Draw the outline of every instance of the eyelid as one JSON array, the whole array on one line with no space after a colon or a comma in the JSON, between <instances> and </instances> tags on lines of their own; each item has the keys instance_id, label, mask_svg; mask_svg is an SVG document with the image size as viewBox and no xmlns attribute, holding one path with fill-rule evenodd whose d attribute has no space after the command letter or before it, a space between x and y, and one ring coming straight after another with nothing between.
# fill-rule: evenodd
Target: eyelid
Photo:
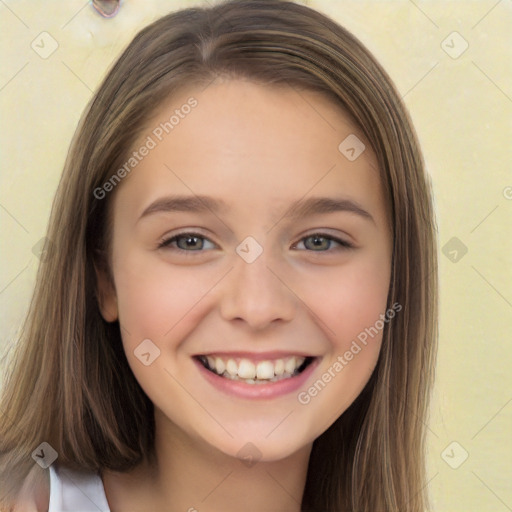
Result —
<instances>
[{"instance_id":1,"label":"eyelid","mask_svg":"<svg viewBox=\"0 0 512 512\"><path fill-rule=\"evenodd\" d=\"M298 244L308 238L315 236L333 241L339 245L337 248L320 251L316 251L305 249L301 249L302 251L312 253L331 253L340 250L354 249L356 246L351 242L342 238L323 231L313 231L313 232L302 234L298 240L292 246L292 250ZM187 235L194 237L200 238L209 242L216 246L216 244L211 239L204 235L199 231L194 231L190 229L178 232L168 236L163 236L159 241L158 248L166 248L179 237ZM187 250L176 247L172 247L172 250L183 253L200 253L207 252L204 250Z\"/></svg>"},{"instance_id":2,"label":"eyelid","mask_svg":"<svg viewBox=\"0 0 512 512\"><path fill-rule=\"evenodd\" d=\"M313 232L302 235L298 241L294 243L292 247L295 247L298 243L302 242L306 239L315 236L333 241L342 247L337 248L341 250L346 249L352 249L356 247L353 243L345 239L335 235L326 232L320 231L313 231ZM334 252L335 248L334 250L318 251L305 251L313 253L325 253Z\"/></svg>"},{"instance_id":3,"label":"eyelid","mask_svg":"<svg viewBox=\"0 0 512 512\"><path fill-rule=\"evenodd\" d=\"M172 242L179 237L187 235L200 238L208 241L214 245L217 245L212 240L200 232L189 229L188 230L184 230L180 232L169 235L165 235L159 239L157 248L165 248L169 247ZM191 250L189 251L182 249L178 247L172 247L172 250L183 253L206 252L203 250L199 250L195 251Z\"/></svg>"}]
</instances>

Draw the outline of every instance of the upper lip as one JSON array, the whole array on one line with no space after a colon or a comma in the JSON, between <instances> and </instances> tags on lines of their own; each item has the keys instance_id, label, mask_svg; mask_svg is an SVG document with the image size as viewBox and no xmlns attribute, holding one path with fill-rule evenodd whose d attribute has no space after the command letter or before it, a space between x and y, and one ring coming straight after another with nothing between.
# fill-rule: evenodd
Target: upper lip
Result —
<instances>
[{"instance_id":1,"label":"upper lip","mask_svg":"<svg viewBox=\"0 0 512 512\"><path fill-rule=\"evenodd\" d=\"M207 351L209 352L199 353L193 357L206 356L214 356L221 357L224 359L230 359L243 358L255 361L259 361L272 360L296 356L307 358L310 357L315 358L316 356L310 353L306 353L302 351L280 351L258 352L236 351L237 352L227 351Z\"/></svg>"}]
</instances>

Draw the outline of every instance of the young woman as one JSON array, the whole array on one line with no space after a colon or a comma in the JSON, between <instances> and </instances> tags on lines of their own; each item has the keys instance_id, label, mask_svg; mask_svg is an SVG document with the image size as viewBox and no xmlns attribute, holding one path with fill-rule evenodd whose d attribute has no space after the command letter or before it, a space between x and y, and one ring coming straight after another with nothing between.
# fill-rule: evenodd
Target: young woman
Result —
<instances>
[{"instance_id":1,"label":"young woman","mask_svg":"<svg viewBox=\"0 0 512 512\"><path fill-rule=\"evenodd\" d=\"M162 17L137 35L102 82L76 131L49 222L47 255L40 267L32 303L0 403L0 475L4 510L218 511L422 511L427 508L424 439L436 344L437 286L435 227L430 190L412 122L388 75L356 38L324 15L304 6L277 0L233 0L213 7L187 9Z\"/></svg>"}]
</instances>

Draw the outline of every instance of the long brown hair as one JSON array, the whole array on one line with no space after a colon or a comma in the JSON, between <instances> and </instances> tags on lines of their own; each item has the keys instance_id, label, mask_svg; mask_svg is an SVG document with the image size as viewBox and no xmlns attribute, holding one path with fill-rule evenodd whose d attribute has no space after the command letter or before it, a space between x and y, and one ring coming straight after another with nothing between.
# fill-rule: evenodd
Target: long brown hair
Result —
<instances>
[{"instance_id":1,"label":"long brown hair","mask_svg":"<svg viewBox=\"0 0 512 512\"><path fill-rule=\"evenodd\" d=\"M169 14L140 31L109 72L90 103L75 134L51 212L47 237L47 254L40 265L30 308L6 376L0 407L0 473L4 503L14 499L24 481L48 476L32 459L31 454L41 442L47 442L58 452L57 464L100 472L104 469L127 471L154 454L153 406L131 372L122 347L119 323L105 323L98 308L95 267L109 268L109 231L109 208L113 193L100 200L94 194L124 162L151 113L179 88L209 82L220 76L241 77L266 85L284 85L321 92L339 104L360 128L375 152L391 216L393 236L392 270L388 304L402 304L402 312L385 326L380 356L371 378L355 402L313 444L302 506L303 510L339 512L424 511L428 506L425 472L425 425L433 377L437 337L437 276L436 233L430 186L410 116L390 78L362 43L331 19L308 7L280 0L236 0L206 8L191 8Z\"/></svg>"}]
</instances>

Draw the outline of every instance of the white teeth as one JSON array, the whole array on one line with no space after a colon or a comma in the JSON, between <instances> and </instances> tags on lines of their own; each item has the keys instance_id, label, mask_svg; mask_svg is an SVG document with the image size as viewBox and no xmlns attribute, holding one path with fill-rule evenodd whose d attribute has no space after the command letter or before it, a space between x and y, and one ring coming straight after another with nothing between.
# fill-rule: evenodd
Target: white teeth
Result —
<instances>
[{"instance_id":1,"label":"white teeth","mask_svg":"<svg viewBox=\"0 0 512 512\"><path fill-rule=\"evenodd\" d=\"M258 364L256 370L256 375L258 379L270 379L274 377L274 365L269 361L263 361L259 363Z\"/></svg>"},{"instance_id":2,"label":"white teeth","mask_svg":"<svg viewBox=\"0 0 512 512\"><path fill-rule=\"evenodd\" d=\"M215 364L213 367L212 365L210 366L211 368L216 370L216 371L220 376L225 371L226 367L224 362L221 358L217 357L216 359L215 357Z\"/></svg>"},{"instance_id":3,"label":"white teeth","mask_svg":"<svg viewBox=\"0 0 512 512\"><path fill-rule=\"evenodd\" d=\"M286 373L281 376L276 376L271 379L265 379L261 380L257 379L243 379L237 376L233 376L226 372L222 377L232 380L238 381L250 384L261 385L270 382L276 382L291 377L291 375Z\"/></svg>"},{"instance_id":4,"label":"white teeth","mask_svg":"<svg viewBox=\"0 0 512 512\"><path fill-rule=\"evenodd\" d=\"M296 375L297 369L301 367L305 361L305 357L295 356L277 359L273 361L267 360L254 363L246 358L236 360L232 358L226 360L218 356L203 356L203 360L208 363L209 368L220 376L243 381L252 384L258 384L266 382L273 382Z\"/></svg>"},{"instance_id":5,"label":"white teeth","mask_svg":"<svg viewBox=\"0 0 512 512\"><path fill-rule=\"evenodd\" d=\"M233 359L229 359L226 364L226 370L230 375L235 376L238 374L238 366L234 360Z\"/></svg>"},{"instance_id":6,"label":"white teeth","mask_svg":"<svg viewBox=\"0 0 512 512\"><path fill-rule=\"evenodd\" d=\"M296 361L295 357L292 357L286 361L285 364L285 372L292 374L296 367Z\"/></svg>"},{"instance_id":7,"label":"white teeth","mask_svg":"<svg viewBox=\"0 0 512 512\"><path fill-rule=\"evenodd\" d=\"M284 360L282 359L278 359L274 364L274 371L276 376L282 375L284 372L285 367Z\"/></svg>"},{"instance_id":8,"label":"white teeth","mask_svg":"<svg viewBox=\"0 0 512 512\"><path fill-rule=\"evenodd\" d=\"M256 376L256 368L254 364L250 361L246 359L242 359L238 366L238 376L243 379L254 379Z\"/></svg>"}]
</instances>

